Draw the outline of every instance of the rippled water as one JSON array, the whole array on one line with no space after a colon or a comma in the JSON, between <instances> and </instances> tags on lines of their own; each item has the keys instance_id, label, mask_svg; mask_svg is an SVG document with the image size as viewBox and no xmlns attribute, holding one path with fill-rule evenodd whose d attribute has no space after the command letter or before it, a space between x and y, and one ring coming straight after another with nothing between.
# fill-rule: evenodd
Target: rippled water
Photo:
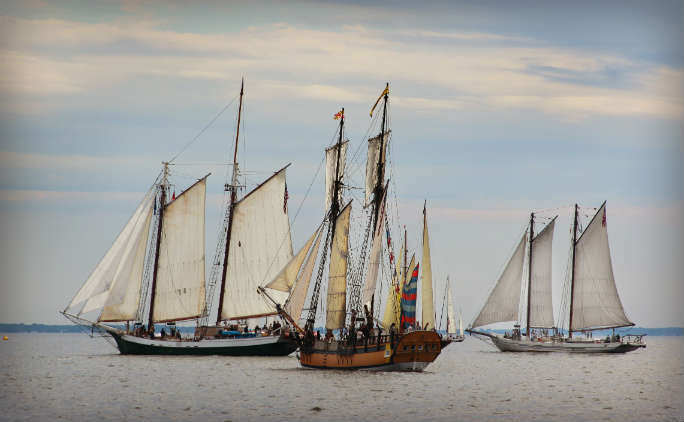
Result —
<instances>
[{"instance_id":1,"label":"rippled water","mask_svg":"<svg viewBox=\"0 0 684 422\"><path fill-rule=\"evenodd\" d=\"M324 371L300 368L295 356L270 358L122 356L104 340L76 334L13 334L8 341L0 341L0 420L204 420L229 421L328 420L349 421L484 420L495 421L532 420L555 421L585 420L608 421L654 421L681 420L684 416L684 339L680 337L649 337L647 349L621 355L515 354L499 352L474 337L448 347L424 373L380 373Z\"/></svg>"}]
</instances>

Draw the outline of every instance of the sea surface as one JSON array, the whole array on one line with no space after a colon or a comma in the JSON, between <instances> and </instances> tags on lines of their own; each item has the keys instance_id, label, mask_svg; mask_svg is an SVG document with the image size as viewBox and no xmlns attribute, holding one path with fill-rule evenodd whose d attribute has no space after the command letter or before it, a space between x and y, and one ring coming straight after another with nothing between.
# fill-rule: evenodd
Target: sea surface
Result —
<instances>
[{"instance_id":1,"label":"sea surface","mask_svg":"<svg viewBox=\"0 0 684 422\"><path fill-rule=\"evenodd\" d=\"M295 354L285 357L180 357L124 356L102 338L91 338L82 334L12 334L8 341L0 341L0 420L53 421L57 420L240 421L322 420L345 421L421 421L425 420L474 421L576 421L681 421L684 417L684 337L647 337L648 348L622 355L517 354L499 352L476 338L467 337L465 342L450 345L424 373L387 373L326 371L300 368Z\"/></svg>"}]
</instances>

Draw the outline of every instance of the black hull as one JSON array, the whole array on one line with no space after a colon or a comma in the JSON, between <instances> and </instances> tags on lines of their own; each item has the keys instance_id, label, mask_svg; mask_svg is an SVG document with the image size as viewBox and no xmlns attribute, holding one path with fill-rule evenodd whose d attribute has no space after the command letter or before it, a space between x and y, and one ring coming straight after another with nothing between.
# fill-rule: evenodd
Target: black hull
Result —
<instances>
[{"instance_id":1,"label":"black hull","mask_svg":"<svg viewBox=\"0 0 684 422\"><path fill-rule=\"evenodd\" d=\"M225 344L226 340L185 341L181 342L171 341L157 341L153 344L145 344L138 341L132 341L118 333L110 332L116 343L121 354L144 355L212 355L235 356L286 356L295 351L298 345L294 339L282 337L278 337L276 341L260 344L240 344L241 340L236 340L229 344ZM215 346L210 343L216 342Z\"/></svg>"}]
</instances>

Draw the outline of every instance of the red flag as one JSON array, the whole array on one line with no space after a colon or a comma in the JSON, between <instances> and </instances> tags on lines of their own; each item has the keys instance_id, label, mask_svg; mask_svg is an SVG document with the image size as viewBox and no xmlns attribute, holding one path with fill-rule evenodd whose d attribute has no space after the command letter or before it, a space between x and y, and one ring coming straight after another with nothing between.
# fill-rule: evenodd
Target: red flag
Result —
<instances>
[{"instance_id":1,"label":"red flag","mask_svg":"<svg viewBox=\"0 0 684 422\"><path fill-rule=\"evenodd\" d=\"M176 198L175 191L173 191L172 198L172 200L175 200Z\"/></svg>"},{"instance_id":2,"label":"red flag","mask_svg":"<svg viewBox=\"0 0 684 422\"><path fill-rule=\"evenodd\" d=\"M343 111L341 111L337 112L334 116L334 120L337 120L344 117L344 115Z\"/></svg>"}]
</instances>

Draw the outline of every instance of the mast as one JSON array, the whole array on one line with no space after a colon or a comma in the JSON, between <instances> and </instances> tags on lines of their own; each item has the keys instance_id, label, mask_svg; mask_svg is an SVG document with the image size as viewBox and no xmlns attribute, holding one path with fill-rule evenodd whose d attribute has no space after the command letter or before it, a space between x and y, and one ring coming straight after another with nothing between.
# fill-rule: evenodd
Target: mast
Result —
<instances>
[{"instance_id":1,"label":"mast","mask_svg":"<svg viewBox=\"0 0 684 422\"><path fill-rule=\"evenodd\" d=\"M166 186L168 175L168 162L163 162L163 176L160 185L161 190L158 222L157 229L157 233L153 272L151 287L150 303L150 307L148 319L148 328L153 325L153 317L158 269L160 246L162 233L163 221L163 217L166 199Z\"/></svg>"},{"instance_id":2,"label":"mast","mask_svg":"<svg viewBox=\"0 0 684 422\"><path fill-rule=\"evenodd\" d=\"M378 215L380 207L380 201L382 200L384 172L384 140L386 121L387 106L389 90L389 83L387 83L384 92L383 112L380 137L380 146L378 155L377 172L377 178L376 185L374 189L374 215L373 236L377 227Z\"/></svg>"},{"instance_id":3,"label":"mast","mask_svg":"<svg viewBox=\"0 0 684 422\"><path fill-rule=\"evenodd\" d=\"M527 327L526 331L528 339L530 339L530 307L531 291L532 269L532 244L534 233L534 213L531 213L530 216L529 239L528 272L527 300Z\"/></svg>"},{"instance_id":4,"label":"mast","mask_svg":"<svg viewBox=\"0 0 684 422\"><path fill-rule=\"evenodd\" d=\"M235 204L237 200L238 176L238 166L237 157L240 127L244 88L244 77L241 83L238 117L235 141L233 164L233 171L230 189L231 190L229 210L229 220L226 235L226 239L221 282L216 325L220 324L223 304L227 270L231 234L233 218L233 212Z\"/></svg>"},{"instance_id":5,"label":"mast","mask_svg":"<svg viewBox=\"0 0 684 422\"><path fill-rule=\"evenodd\" d=\"M577 230L578 220L578 205L575 203L574 210L573 232L572 237L572 256L571 277L570 282L569 321L568 335L572 339L572 329L573 309L574 287L574 282L576 255Z\"/></svg>"},{"instance_id":6,"label":"mast","mask_svg":"<svg viewBox=\"0 0 684 422\"><path fill-rule=\"evenodd\" d=\"M339 204L340 174L340 163L341 147L343 138L344 118L344 106L341 110L340 126L338 142L336 146L337 150L336 159L335 178L333 186L333 195L330 212L330 216L332 224L331 229L334 236L334 232L336 223L336 218L339 212Z\"/></svg>"}]
</instances>

